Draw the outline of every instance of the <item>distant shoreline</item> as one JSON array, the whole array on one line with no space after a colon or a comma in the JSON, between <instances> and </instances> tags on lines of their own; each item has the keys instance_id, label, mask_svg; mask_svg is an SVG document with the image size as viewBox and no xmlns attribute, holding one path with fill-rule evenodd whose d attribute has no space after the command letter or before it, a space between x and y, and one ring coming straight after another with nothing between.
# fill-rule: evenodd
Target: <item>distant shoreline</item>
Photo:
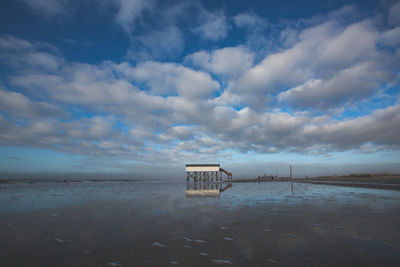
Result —
<instances>
[{"instance_id":1,"label":"distant shoreline","mask_svg":"<svg viewBox=\"0 0 400 267\"><path fill-rule=\"evenodd\" d=\"M153 181L158 181L161 179L116 179L107 179L103 178L95 179L61 179L63 178L58 179L54 179L40 178L36 179L32 178L25 179L21 178L9 179L4 179L0 178L0 184L5 184L26 183L41 183L45 182L50 183L71 183L92 182L132 182Z\"/></svg>"},{"instance_id":2,"label":"distant shoreline","mask_svg":"<svg viewBox=\"0 0 400 267\"><path fill-rule=\"evenodd\" d=\"M364 175L360 174L360 175L334 176L325 176L309 178L295 178L291 179L288 177L283 177L279 178L270 176L257 178L243 179L234 179L228 182L230 183L247 183L270 182L284 182L305 183L353 187L368 188L381 189L400 190L400 174L371 175L371 174ZM82 179L65 179L37 178L39 179L29 178L25 179L21 178L13 178L9 179L5 178L0 178L0 184L17 184L22 183L26 184L45 183L70 183L93 182L136 182L157 181L161 182L165 180L161 179L116 179L118 178L110 179L105 178L91 179L84 178Z\"/></svg>"}]
</instances>

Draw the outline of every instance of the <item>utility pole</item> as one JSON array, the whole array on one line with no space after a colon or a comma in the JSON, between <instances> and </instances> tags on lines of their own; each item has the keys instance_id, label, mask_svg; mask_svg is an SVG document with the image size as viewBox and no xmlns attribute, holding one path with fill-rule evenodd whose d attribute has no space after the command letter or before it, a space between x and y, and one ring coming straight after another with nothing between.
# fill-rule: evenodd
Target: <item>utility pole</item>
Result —
<instances>
[{"instance_id":1,"label":"utility pole","mask_svg":"<svg viewBox=\"0 0 400 267\"><path fill-rule=\"evenodd\" d=\"M293 197L293 188L292 173L292 167L290 164L290 175L291 189L291 194Z\"/></svg>"}]
</instances>

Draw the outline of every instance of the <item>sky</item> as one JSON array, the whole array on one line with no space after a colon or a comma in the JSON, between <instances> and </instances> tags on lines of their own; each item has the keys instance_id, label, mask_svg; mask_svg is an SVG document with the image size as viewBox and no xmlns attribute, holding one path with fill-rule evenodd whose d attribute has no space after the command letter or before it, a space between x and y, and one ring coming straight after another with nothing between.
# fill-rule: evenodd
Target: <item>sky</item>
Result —
<instances>
[{"instance_id":1,"label":"sky","mask_svg":"<svg viewBox=\"0 0 400 267\"><path fill-rule=\"evenodd\" d=\"M288 176L290 163L295 176L308 176L357 173L400 173L400 1L377 1L303 1L175 0L2 0L0 4L0 174L117 174L135 177L184 177L184 164L189 163L219 163L238 177L251 177L264 174Z\"/></svg>"}]
</instances>

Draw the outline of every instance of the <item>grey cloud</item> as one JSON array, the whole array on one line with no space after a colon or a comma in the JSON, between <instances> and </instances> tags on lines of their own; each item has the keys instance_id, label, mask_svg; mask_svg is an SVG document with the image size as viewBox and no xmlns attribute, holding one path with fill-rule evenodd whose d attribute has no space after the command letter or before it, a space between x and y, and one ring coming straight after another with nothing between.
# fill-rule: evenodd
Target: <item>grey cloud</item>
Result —
<instances>
[{"instance_id":1,"label":"grey cloud","mask_svg":"<svg viewBox=\"0 0 400 267\"><path fill-rule=\"evenodd\" d=\"M258 64L248 70L236 81L231 81L229 88L233 94L237 94L245 103L257 105L248 95L263 95L268 94L272 96L278 93L278 100L291 100L287 103L293 103L295 107L332 105L349 101L356 101L368 96L379 88L380 84L390 83L395 80L395 66L394 59L389 56L388 52L377 48L380 34L368 19L344 27L332 21L327 22L302 30L297 37L299 41L290 48L279 52L270 54ZM263 101L258 105L262 105Z\"/></svg>"},{"instance_id":2,"label":"grey cloud","mask_svg":"<svg viewBox=\"0 0 400 267\"><path fill-rule=\"evenodd\" d=\"M388 30L382 33L381 38L381 42L385 45L391 47L399 47L400 45L400 27L396 27L396 28Z\"/></svg>"},{"instance_id":3,"label":"grey cloud","mask_svg":"<svg viewBox=\"0 0 400 267\"><path fill-rule=\"evenodd\" d=\"M47 102L39 101L33 101L21 93L8 91L0 89L0 110L6 113L11 116L19 118L44 118L48 117L57 118L66 118L67 114L59 107Z\"/></svg>"},{"instance_id":4,"label":"grey cloud","mask_svg":"<svg viewBox=\"0 0 400 267\"><path fill-rule=\"evenodd\" d=\"M73 121L65 122L53 120L40 120L32 121L26 124L19 125L4 119L0 120L3 126L0 131L0 141L3 145L35 147L65 151L84 155L109 156L134 156L136 152L143 149L141 141L130 138L114 128L115 120L111 117L94 117L92 118L83 118Z\"/></svg>"},{"instance_id":5,"label":"grey cloud","mask_svg":"<svg viewBox=\"0 0 400 267\"><path fill-rule=\"evenodd\" d=\"M177 140L184 141L190 140L190 139L194 138L197 127L189 126L174 126L170 128L170 129L163 133L157 135L157 139L161 141L162 142L169 142Z\"/></svg>"},{"instance_id":6,"label":"grey cloud","mask_svg":"<svg viewBox=\"0 0 400 267\"><path fill-rule=\"evenodd\" d=\"M26 69L28 66L42 70L51 71L56 71L60 66L63 62L63 58L60 55L58 49L48 43L38 42L31 43L24 40L18 39L9 35L0 36L0 60L1 60L0 64L6 64L12 67L17 70Z\"/></svg>"},{"instance_id":7,"label":"grey cloud","mask_svg":"<svg viewBox=\"0 0 400 267\"><path fill-rule=\"evenodd\" d=\"M70 0L18 0L25 4L35 13L42 16L44 15L54 17L58 15L60 15L64 16L68 14L68 9L71 2Z\"/></svg>"},{"instance_id":8,"label":"grey cloud","mask_svg":"<svg viewBox=\"0 0 400 267\"><path fill-rule=\"evenodd\" d=\"M343 150L347 150L351 148L359 148L366 144L371 143L376 145L380 145L386 148L399 148L400 142L399 144L398 134L400 131L400 106L392 106L385 109L375 111L369 115L350 120L329 123L318 127L312 126L305 128L304 132L307 136L312 137L314 141L337 147Z\"/></svg>"},{"instance_id":9,"label":"grey cloud","mask_svg":"<svg viewBox=\"0 0 400 267\"><path fill-rule=\"evenodd\" d=\"M101 113L107 112L122 116L134 124L151 125L164 129L172 123L171 119L166 120L163 118L173 118L178 124L191 118L195 124L199 119L199 115L203 110L209 110L209 107L203 108L206 102L186 100L198 97L206 97L214 91L219 89L219 84L211 79L208 74L186 68L177 64L151 62L131 68L128 63L117 65L110 62L104 62L98 65L93 65L69 62L65 62L56 76L43 70L40 72L34 71L30 74L29 68L24 70L22 75L13 75L9 80L12 85L36 94L45 94L55 102L63 103ZM139 80L153 88L158 95L160 90L170 90L171 96L166 98L138 88L131 83ZM157 87L160 85L166 89Z\"/></svg>"},{"instance_id":10,"label":"grey cloud","mask_svg":"<svg viewBox=\"0 0 400 267\"><path fill-rule=\"evenodd\" d=\"M343 70L339 72L330 79L322 80L312 79L301 85L281 93L277 96L278 101L290 104L290 106L304 108L306 107L322 109L328 109L349 101L355 101L359 99L362 99L370 95L384 82L395 78L386 71L379 69L376 65L371 62L363 62Z\"/></svg>"},{"instance_id":11,"label":"grey cloud","mask_svg":"<svg viewBox=\"0 0 400 267\"><path fill-rule=\"evenodd\" d=\"M394 26L399 26L400 24L400 2L396 2L398 3L393 4L390 8L388 16L388 21L389 25Z\"/></svg>"},{"instance_id":12,"label":"grey cloud","mask_svg":"<svg viewBox=\"0 0 400 267\"><path fill-rule=\"evenodd\" d=\"M200 67L202 71L195 70L181 64L150 61L137 64L104 62L94 65L68 61L50 49L40 48L38 44L10 38L0 38L0 48L10 52L10 42L18 44L20 53L9 52L7 57L14 56L13 62L19 62L28 55L36 55L30 64L15 64L9 69L15 71L8 78L10 84L23 93L1 92L11 100L0 104L16 117L22 117L36 109L38 115L24 125L19 125L16 120L1 118L0 140L2 144L15 145L25 145L67 151L84 155L107 156L146 161L160 160L168 162L184 159L231 158L230 151L265 153L292 151L303 153L328 153L332 151L351 149L365 149L369 143L376 149L398 149L399 145L396 136L399 117L395 113L399 111L398 104L363 117L342 122L334 120L328 116L316 117L312 114L301 112L287 113L274 106L273 97L290 102L294 107L319 106L331 106L351 100L356 101L374 92L380 83L391 81L394 63L389 52L371 49L377 40L377 31L366 22L360 22L345 28L329 22L299 32L298 42L290 48L269 55L257 66L252 65L252 53L247 51L245 47L224 48L208 52L202 51L187 58L191 63ZM82 118L65 122L55 120L53 116L43 117L42 113L55 112L38 100L47 97L46 103L55 103L81 109L91 114L111 114L110 117L96 116L92 118ZM359 47L366 55L356 52L356 56L340 55L346 63L336 62L331 69L329 63L338 60L324 54L324 48L331 41L335 41L339 47L345 47L353 37L351 33L360 38L364 38L366 43ZM221 92L220 86L204 69L228 78L228 88ZM267 110L257 108L267 103L272 106ZM120 130L117 126L120 122L129 130ZM232 58L231 64L225 64L226 58ZM231 107L241 102L241 109ZM329 94L323 94L317 88L322 88ZM12 101L23 104L10 105ZM302 94L295 95L296 89ZM237 81L230 77L240 77Z\"/></svg>"},{"instance_id":13,"label":"grey cloud","mask_svg":"<svg viewBox=\"0 0 400 267\"><path fill-rule=\"evenodd\" d=\"M234 141L236 147L241 147L246 151L270 152L286 150L304 153L324 153L334 151L342 151L352 149L360 149L366 144L370 143L386 149L398 149L400 144L398 138L400 114L400 106L393 106L386 109L376 111L369 115L350 120L340 121L329 121L327 117L314 118L300 114L292 116L286 113L266 113L255 116L256 123L244 127L239 131L227 131L219 135L222 140L227 141ZM252 140L251 144L247 140Z\"/></svg>"}]
</instances>

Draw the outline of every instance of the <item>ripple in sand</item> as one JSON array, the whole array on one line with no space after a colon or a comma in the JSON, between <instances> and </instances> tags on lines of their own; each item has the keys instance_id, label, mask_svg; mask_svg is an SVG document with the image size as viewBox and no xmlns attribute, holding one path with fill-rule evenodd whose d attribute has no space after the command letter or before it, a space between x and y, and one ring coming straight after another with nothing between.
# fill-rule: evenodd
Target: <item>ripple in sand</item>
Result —
<instances>
[{"instance_id":1,"label":"ripple in sand","mask_svg":"<svg viewBox=\"0 0 400 267\"><path fill-rule=\"evenodd\" d=\"M114 261L116 262L111 262L107 264L110 266L122 266L122 264L118 261Z\"/></svg>"},{"instance_id":2,"label":"ripple in sand","mask_svg":"<svg viewBox=\"0 0 400 267\"><path fill-rule=\"evenodd\" d=\"M278 264L279 262L275 260L271 259L266 259L266 261L271 263Z\"/></svg>"},{"instance_id":3,"label":"ripple in sand","mask_svg":"<svg viewBox=\"0 0 400 267\"><path fill-rule=\"evenodd\" d=\"M232 261L228 260L216 259L212 259L212 262L216 264L233 264Z\"/></svg>"},{"instance_id":4,"label":"ripple in sand","mask_svg":"<svg viewBox=\"0 0 400 267\"><path fill-rule=\"evenodd\" d=\"M315 226L322 226L324 224L318 223L316 223L311 225Z\"/></svg>"},{"instance_id":5,"label":"ripple in sand","mask_svg":"<svg viewBox=\"0 0 400 267\"><path fill-rule=\"evenodd\" d=\"M229 237L224 237L224 240L231 241L235 240L234 239Z\"/></svg>"},{"instance_id":6,"label":"ripple in sand","mask_svg":"<svg viewBox=\"0 0 400 267\"><path fill-rule=\"evenodd\" d=\"M208 243L206 241L197 239L198 240L194 240L192 239L187 237L183 237L184 240L188 242L203 243Z\"/></svg>"},{"instance_id":7,"label":"ripple in sand","mask_svg":"<svg viewBox=\"0 0 400 267\"><path fill-rule=\"evenodd\" d=\"M208 254L204 252L201 252L200 255L204 256L208 256Z\"/></svg>"},{"instance_id":8,"label":"ripple in sand","mask_svg":"<svg viewBox=\"0 0 400 267\"><path fill-rule=\"evenodd\" d=\"M151 245L154 246L161 247L165 248L167 246L158 242L155 242Z\"/></svg>"},{"instance_id":9,"label":"ripple in sand","mask_svg":"<svg viewBox=\"0 0 400 267\"><path fill-rule=\"evenodd\" d=\"M56 238L54 240L60 243L64 243L66 242L62 239Z\"/></svg>"},{"instance_id":10,"label":"ripple in sand","mask_svg":"<svg viewBox=\"0 0 400 267\"><path fill-rule=\"evenodd\" d=\"M380 241L380 243L384 244L384 245L393 247L393 244L389 243L385 241Z\"/></svg>"}]
</instances>

